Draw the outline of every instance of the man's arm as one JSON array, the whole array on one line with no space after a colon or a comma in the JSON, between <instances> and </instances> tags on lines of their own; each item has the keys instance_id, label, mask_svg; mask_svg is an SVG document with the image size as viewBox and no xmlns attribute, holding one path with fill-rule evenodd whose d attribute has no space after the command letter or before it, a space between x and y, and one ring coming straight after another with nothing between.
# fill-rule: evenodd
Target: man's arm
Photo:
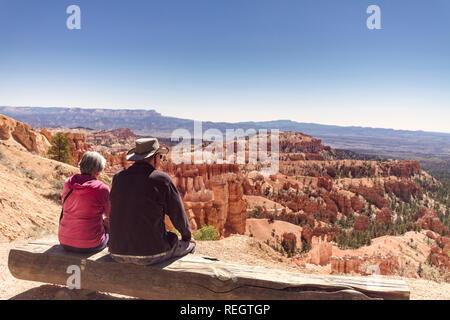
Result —
<instances>
[{"instance_id":1,"label":"man's arm","mask_svg":"<svg viewBox=\"0 0 450 320\"><path fill-rule=\"evenodd\" d=\"M182 237L182 240L187 241L191 240L191 234L190 225L186 214L184 208L183 203L178 191L171 180L168 185L168 191L166 197L165 212L169 217L174 226L180 233Z\"/></svg>"}]
</instances>

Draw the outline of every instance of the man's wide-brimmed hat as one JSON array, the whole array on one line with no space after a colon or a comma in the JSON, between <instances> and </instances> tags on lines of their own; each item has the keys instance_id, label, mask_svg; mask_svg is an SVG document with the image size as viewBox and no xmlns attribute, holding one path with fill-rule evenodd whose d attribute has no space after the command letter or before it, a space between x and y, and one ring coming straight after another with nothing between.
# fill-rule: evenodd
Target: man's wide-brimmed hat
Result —
<instances>
[{"instance_id":1,"label":"man's wide-brimmed hat","mask_svg":"<svg viewBox=\"0 0 450 320\"><path fill-rule=\"evenodd\" d=\"M157 139L155 138L143 138L136 140L136 147L127 152L126 159L129 161L134 161L143 160L148 158L156 154L167 154L169 150L165 147L161 147Z\"/></svg>"}]
</instances>

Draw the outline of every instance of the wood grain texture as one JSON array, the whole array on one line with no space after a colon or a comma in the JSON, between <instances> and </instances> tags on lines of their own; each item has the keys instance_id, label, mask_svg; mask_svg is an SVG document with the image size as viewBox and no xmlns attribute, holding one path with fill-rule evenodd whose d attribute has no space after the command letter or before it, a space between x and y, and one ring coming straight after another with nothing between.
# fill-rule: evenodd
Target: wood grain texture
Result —
<instances>
[{"instance_id":1,"label":"wood grain texture","mask_svg":"<svg viewBox=\"0 0 450 320\"><path fill-rule=\"evenodd\" d=\"M152 266L141 266L130 264L120 264L113 261L106 250L91 256L87 255L68 253L53 241L41 242L37 241L10 251L8 265L13 276L19 279L62 285L66 285L69 276L66 272L68 266L73 265L81 266L81 288L86 289L121 294L146 299L177 300L181 299L194 300L227 300L231 299L258 300L338 299L409 299L409 288L403 280L392 280L379 277L350 277L304 274L253 266L248 266L221 262L214 258L189 255L177 260L173 260Z\"/></svg>"}]
</instances>

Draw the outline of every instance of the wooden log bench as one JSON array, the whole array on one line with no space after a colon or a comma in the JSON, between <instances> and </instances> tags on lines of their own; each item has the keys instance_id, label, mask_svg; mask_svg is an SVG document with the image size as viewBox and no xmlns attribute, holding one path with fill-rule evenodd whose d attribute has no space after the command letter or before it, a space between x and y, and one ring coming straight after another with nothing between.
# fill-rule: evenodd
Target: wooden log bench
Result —
<instances>
[{"instance_id":1,"label":"wooden log bench","mask_svg":"<svg viewBox=\"0 0 450 320\"><path fill-rule=\"evenodd\" d=\"M375 276L359 277L304 274L271 269L262 267L241 265L221 262L214 258L190 254L177 260L172 260L153 266L141 266L130 264L121 264L113 261L108 254L107 249L97 254L87 255L67 253L54 240L41 240L17 247L10 251L8 261L9 269L13 276L19 279L65 286L70 275L66 272L69 266L78 266L81 274L81 289L120 294L145 299L178 300L258 300L349 299L409 299L410 293L407 284L402 280L393 280Z\"/></svg>"}]
</instances>

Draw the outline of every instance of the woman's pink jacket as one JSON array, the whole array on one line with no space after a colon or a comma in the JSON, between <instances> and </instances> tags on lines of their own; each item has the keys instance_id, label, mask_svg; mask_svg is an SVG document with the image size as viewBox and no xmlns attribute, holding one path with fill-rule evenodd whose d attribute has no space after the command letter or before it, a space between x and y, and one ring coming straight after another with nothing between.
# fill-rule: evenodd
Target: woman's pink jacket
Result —
<instances>
[{"instance_id":1,"label":"woman's pink jacket","mask_svg":"<svg viewBox=\"0 0 450 320\"><path fill-rule=\"evenodd\" d=\"M62 197L62 202L71 189L75 189L63 204L63 218L60 222L58 236L60 243L69 246L79 248L93 248L100 245L105 240L105 230L109 230L109 224L110 202L109 195L110 191L107 185L100 181L96 180L87 181L95 177L88 175L82 175L78 174L71 177L66 180L63 188Z\"/></svg>"}]
</instances>

